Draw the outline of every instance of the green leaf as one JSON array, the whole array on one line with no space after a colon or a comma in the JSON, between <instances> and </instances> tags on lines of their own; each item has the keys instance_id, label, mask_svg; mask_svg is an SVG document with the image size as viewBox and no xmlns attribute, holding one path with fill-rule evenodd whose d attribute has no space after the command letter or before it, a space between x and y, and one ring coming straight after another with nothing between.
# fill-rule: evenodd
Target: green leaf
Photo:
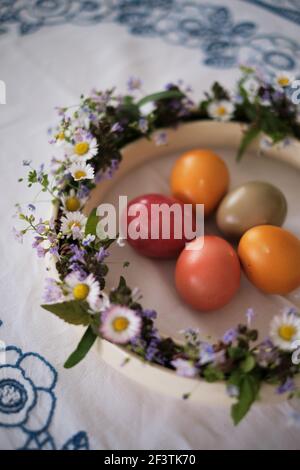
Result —
<instances>
[{"instance_id":1,"label":"green leaf","mask_svg":"<svg viewBox=\"0 0 300 470\"><path fill-rule=\"evenodd\" d=\"M227 91L217 82L215 82L212 87L212 92L215 100L228 100L230 97Z\"/></svg>"},{"instance_id":2,"label":"green leaf","mask_svg":"<svg viewBox=\"0 0 300 470\"><path fill-rule=\"evenodd\" d=\"M235 360L242 359L245 355L246 351L242 348L238 347L229 347L228 350L228 354L230 358Z\"/></svg>"},{"instance_id":3,"label":"green leaf","mask_svg":"<svg viewBox=\"0 0 300 470\"><path fill-rule=\"evenodd\" d=\"M240 366L243 372L247 373L251 371L255 366L256 364L255 359L252 355L248 355L241 364Z\"/></svg>"},{"instance_id":4,"label":"green leaf","mask_svg":"<svg viewBox=\"0 0 300 470\"><path fill-rule=\"evenodd\" d=\"M97 336L94 332L91 326L89 326L85 332L76 349L75 350L69 357L66 361L64 365L65 368L71 368L73 367L81 361L86 355L94 343L97 337Z\"/></svg>"},{"instance_id":5,"label":"green leaf","mask_svg":"<svg viewBox=\"0 0 300 470\"><path fill-rule=\"evenodd\" d=\"M96 214L97 209L95 207L91 212L88 218L85 229L85 235L91 234L92 235L96 235L96 230L99 219L97 215Z\"/></svg>"},{"instance_id":6,"label":"green leaf","mask_svg":"<svg viewBox=\"0 0 300 470\"><path fill-rule=\"evenodd\" d=\"M238 400L231 408L231 415L235 425L239 423L247 413L251 407L251 406L257 397L260 385L259 381L254 375L246 374L241 377L239 383L239 395Z\"/></svg>"},{"instance_id":7,"label":"green leaf","mask_svg":"<svg viewBox=\"0 0 300 470\"><path fill-rule=\"evenodd\" d=\"M251 126L244 134L239 147L238 152L236 158L239 162L247 148L255 138L259 135L260 131L260 129L256 127Z\"/></svg>"},{"instance_id":8,"label":"green leaf","mask_svg":"<svg viewBox=\"0 0 300 470\"><path fill-rule=\"evenodd\" d=\"M30 172L29 170L28 177L28 183L32 184L37 182L37 174L36 170L31 170Z\"/></svg>"},{"instance_id":9,"label":"green leaf","mask_svg":"<svg viewBox=\"0 0 300 470\"><path fill-rule=\"evenodd\" d=\"M140 107L147 103L151 102L155 102L160 100L176 98L182 98L185 96L181 91L177 90L168 90L160 92L159 92L148 95L141 99L137 104L138 107Z\"/></svg>"},{"instance_id":10,"label":"green leaf","mask_svg":"<svg viewBox=\"0 0 300 470\"><path fill-rule=\"evenodd\" d=\"M205 369L203 375L207 382L214 382L219 381L224 379L224 374L222 371L215 367L211 365L208 365Z\"/></svg>"},{"instance_id":11,"label":"green leaf","mask_svg":"<svg viewBox=\"0 0 300 470\"><path fill-rule=\"evenodd\" d=\"M81 302L75 300L54 304L42 305L42 308L54 314L68 323L76 325L88 325L90 322L90 316L87 310Z\"/></svg>"},{"instance_id":12,"label":"green leaf","mask_svg":"<svg viewBox=\"0 0 300 470\"><path fill-rule=\"evenodd\" d=\"M129 306L132 302L131 291L131 289L127 286L125 278L122 276L120 276L119 284L117 288L114 290L110 292L110 301L115 304L125 305Z\"/></svg>"}]
</instances>

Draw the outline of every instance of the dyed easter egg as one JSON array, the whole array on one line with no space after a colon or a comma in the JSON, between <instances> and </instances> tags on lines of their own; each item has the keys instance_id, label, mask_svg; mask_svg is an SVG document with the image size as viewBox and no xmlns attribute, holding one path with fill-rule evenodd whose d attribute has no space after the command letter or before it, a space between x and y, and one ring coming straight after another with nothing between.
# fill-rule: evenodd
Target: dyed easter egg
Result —
<instances>
[{"instance_id":1,"label":"dyed easter egg","mask_svg":"<svg viewBox=\"0 0 300 470\"><path fill-rule=\"evenodd\" d=\"M220 309L230 301L237 291L240 285L240 277L241 273L239 260L237 254L229 243L223 239L215 236L206 236L197 238L193 241L183 250L178 259L175 272L175 282L177 290L181 297L193 308L200 311L208 311Z\"/></svg>"},{"instance_id":2,"label":"dyed easter egg","mask_svg":"<svg viewBox=\"0 0 300 470\"><path fill-rule=\"evenodd\" d=\"M230 192L225 196L218 208L216 218L218 227L225 236L239 238L249 229L258 225L272 225L281 226L285 219L287 212L287 203L285 197L282 192L270 183L258 181L253 181L241 185Z\"/></svg>"},{"instance_id":3,"label":"dyed easter egg","mask_svg":"<svg viewBox=\"0 0 300 470\"><path fill-rule=\"evenodd\" d=\"M254 285L265 293L282 295L287 294L300 286L300 240L291 233L279 227L268 225L265 225L252 228L245 233L241 239L238 248L238 253L243 267L248 278Z\"/></svg>"},{"instance_id":4,"label":"dyed easter egg","mask_svg":"<svg viewBox=\"0 0 300 470\"><path fill-rule=\"evenodd\" d=\"M147 194L138 197L129 202L126 212L127 216L127 228L126 230L128 243L142 255L155 258L169 258L177 256L181 250L185 247L186 242L192 239L189 234L195 229L195 216L191 213L184 213L184 206L181 202L169 197L158 194ZM169 209L175 205L176 205L176 211Z\"/></svg>"},{"instance_id":5,"label":"dyed easter egg","mask_svg":"<svg viewBox=\"0 0 300 470\"><path fill-rule=\"evenodd\" d=\"M220 157L210 150L205 150L195 149L184 153L176 162L173 168L171 176L171 188L173 196L185 203L200 204L204 204L204 211L205 215L209 215L217 206L221 199L227 191L229 183L229 173L226 165Z\"/></svg>"}]
</instances>

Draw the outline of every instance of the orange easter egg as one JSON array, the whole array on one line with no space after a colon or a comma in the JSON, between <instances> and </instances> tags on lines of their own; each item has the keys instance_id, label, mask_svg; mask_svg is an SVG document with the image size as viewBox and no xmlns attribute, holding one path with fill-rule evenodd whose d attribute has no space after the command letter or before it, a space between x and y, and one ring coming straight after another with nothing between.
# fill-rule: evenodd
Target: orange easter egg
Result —
<instances>
[{"instance_id":1,"label":"orange easter egg","mask_svg":"<svg viewBox=\"0 0 300 470\"><path fill-rule=\"evenodd\" d=\"M210 150L205 150L195 149L184 153L176 162L173 168L171 176L171 189L174 197L185 203L200 204L204 204L204 211L205 215L209 215L216 207L228 189L229 183L229 173L226 164L220 157Z\"/></svg>"},{"instance_id":2,"label":"orange easter egg","mask_svg":"<svg viewBox=\"0 0 300 470\"><path fill-rule=\"evenodd\" d=\"M241 239L238 248L238 254L245 272L250 281L258 288L266 293L283 295L288 293L300 286L300 240L291 233L277 226L265 225L254 227L247 231Z\"/></svg>"}]
</instances>

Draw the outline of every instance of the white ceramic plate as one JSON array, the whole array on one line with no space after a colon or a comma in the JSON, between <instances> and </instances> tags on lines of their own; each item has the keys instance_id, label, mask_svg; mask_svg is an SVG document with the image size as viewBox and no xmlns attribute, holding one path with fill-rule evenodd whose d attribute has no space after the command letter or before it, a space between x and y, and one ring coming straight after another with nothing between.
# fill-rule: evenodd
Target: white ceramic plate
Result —
<instances>
[{"instance_id":1,"label":"white ceramic plate","mask_svg":"<svg viewBox=\"0 0 300 470\"><path fill-rule=\"evenodd\" d=\"M151 141L142 139L125 147L122 152L123 158L120 168L112 180L101 183L94 191L85 209L86 213L103 202L117 203L119 195L127 195L129 199L145 193L156 192L169 194L169 176L173 163L182 152L194 148L209 148L215 151L227 162L231 176L231 188L250 180L262 180L271 182L283 191L288 201L289 211L285 227L300 236L299 204L300 198L300 145L296 144L285 148L272 148L262 156L258 156L257 142L248 150L240 163L236 163L235 156L242 134L241 125L234 123L220 123L209 121L200 121L179 126L176 130L167 130L169 145L158 147ZM108 263L110 270L108 277L108 287L117 285L120 274L123 274L131 287L139 287L143 295L142 303L145 308L155 308L158 312L157 324L161 334L170 336L178 340L182 339L179 331L187 327L198 327L203 335L215 339L223 336L224 332L229 328L246 321L245 312L251 306L257 314L252 327L258 328L261 341L267 334L270 321L273 315L281 312L284 308L296 305L300 307L300 296L298 291L286 297L263 295L243 277L240 291L230 303L219 311L203 314L193 311L180 300L174 287L173 276L176 261L157 261L141 257L127 245L125 248L112 247ZM180 397L184 394L191 392L190 399L218 405L230 404L231 400L225 393L224 384L209 384L198 379L190 379L179 377L174 372L158 366L143 363L139 358L104 340L98 340L97 345L100 354L105 361L130 378L154 390L170 395ZM264 385L261 394L261 401L275 402L280 399L272 387ZM217 233L214 221L210 220L205 227L208 232ZM124 271L122 264L128 260L131 266ZM127 357L131 357L124 367L122 365Z\"/></svg>"}]
</instances>

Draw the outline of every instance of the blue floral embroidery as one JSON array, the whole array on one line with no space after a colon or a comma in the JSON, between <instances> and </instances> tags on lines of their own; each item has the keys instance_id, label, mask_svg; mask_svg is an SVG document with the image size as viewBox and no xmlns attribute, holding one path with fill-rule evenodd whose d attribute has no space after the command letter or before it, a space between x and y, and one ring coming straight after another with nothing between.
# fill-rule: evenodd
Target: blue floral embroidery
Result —
<instances>
[{"instance_id":1,"label":"blue floral embroidery","mask_svg":"<svg viewBox=\"0 0 300 470\"><path fill-rule=\"evenodd\" d=\"M161 37L165 42L201 51L204 56L203 60L206 65L221 68L228 68L238 65L241 61L250 63L256 66L264 66L271 72L280 69L293 70L298 66L300 61L299 46L297 42L280 33L270 34L261 34L255 22L246 20L238 22L234 21L231 11L227 6L216 5L196 0L117 0L113 1L87 0L2 0L0 7L0 33L6 33L16 25L20 34L24 35L35 32L43 27L69 23L81 25L90 25L105 22L114 22L125 26L131 34L146 37ZM271 9L272 0L246 0L259 5ZM297 10L295 6L292 15L295 21ZM276 11L273 5L271 11ZM283 8L286 13L288 8Z\"/></svg>"},{"instance_id":2,"label":"blue floral embroidery","mask_svg":"<svg viewBox=\"0 0 300 470\"><path fill-rule=\"evenodd\" d=\"M273 13L285 18L286 19L296 23L300 25L300 4L299 0L246 0L248 2L266 9Z\"/></svg>"},{"instance_id":3,"label":"blue floral embroidery","mask_svg":"<svg viewBox=\"0 0 300 470\"><path fill-rule=\"evenodd\" d=\"M50 435L49 428L55 411L56 399L54 391L57 381L57 372L49 362L39 354L30 352L24 354L20 349L10 345L6 350L6 357L5 364L0 365L0 427L5 428L5 433L12 432L12 441L17 443L19 449L57 449L54 438ZM81 431L72 437L64 444L63 449L89 449L89 442L86 433Z\"/></svg>"}]
</instances>

